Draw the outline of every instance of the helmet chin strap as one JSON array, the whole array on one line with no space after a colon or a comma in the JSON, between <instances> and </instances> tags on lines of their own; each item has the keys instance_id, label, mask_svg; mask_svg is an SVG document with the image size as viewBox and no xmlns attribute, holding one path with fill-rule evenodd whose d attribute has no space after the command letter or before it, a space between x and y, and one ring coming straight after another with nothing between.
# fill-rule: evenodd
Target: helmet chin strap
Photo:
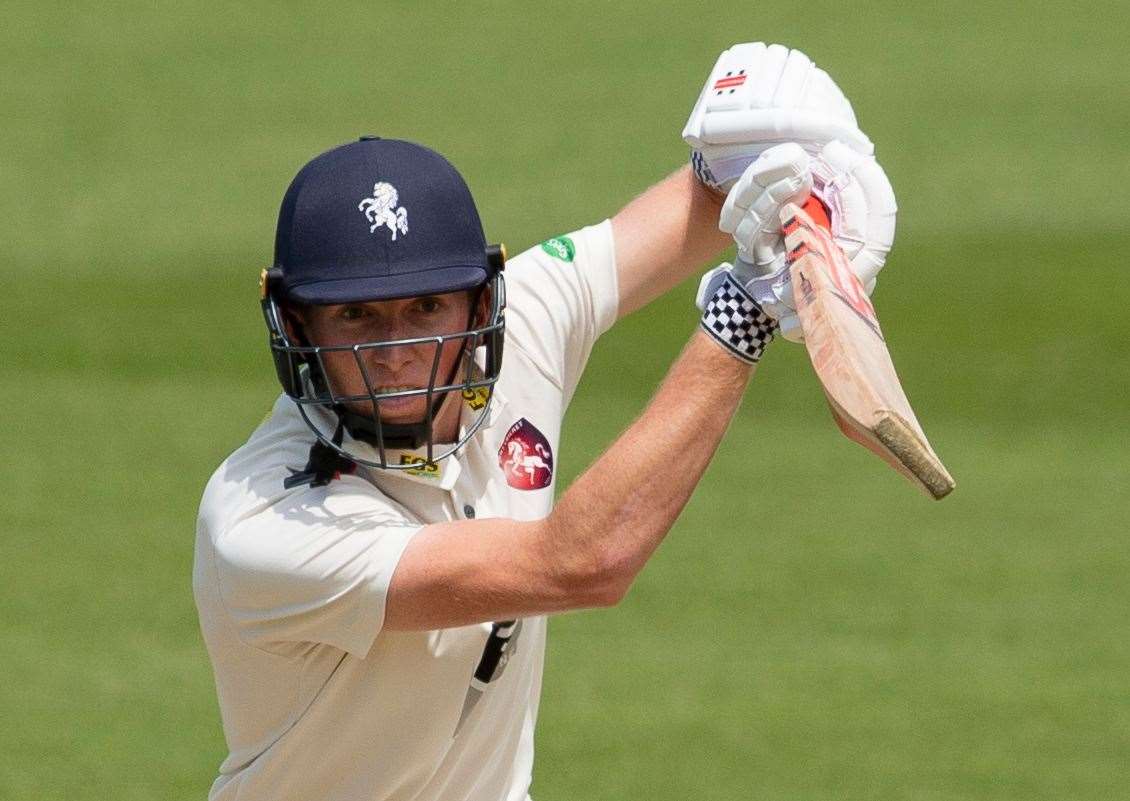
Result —
<instances>
[{"instance_id":1,"label":"helmet chin strap","mask_svg":"<svg viewBox=\"0 0 1130 801\"><path fill-rule=\"evenodd\" d=\"M433 427L431 422L437 419L444 403L452 392L446 392L433 402L430 415L426 415L422 421L411 423L379 423L380 431L376 430L378 425L371 415L361 414L339 405L335 409L339 419L353 438L378 448L382 446L386 449L418 449L430 440Z\"/></svg>"},{"instance_id":2,"label":"helmet chin strap","mask_svg":"<svg viewBox=\"0 0 1130 801\"><path fill-rule=\"evenodd\" d=\"M290 489L308 483L312 488L324 486L344 474L353 474L358 466L319 440L312 445L305 468L301 471L289 467L291 475L283 481L284 488ZM332 438L333 445L340 446L343 440L343 425L340 421Z\"/></svg>"}]
</instances>

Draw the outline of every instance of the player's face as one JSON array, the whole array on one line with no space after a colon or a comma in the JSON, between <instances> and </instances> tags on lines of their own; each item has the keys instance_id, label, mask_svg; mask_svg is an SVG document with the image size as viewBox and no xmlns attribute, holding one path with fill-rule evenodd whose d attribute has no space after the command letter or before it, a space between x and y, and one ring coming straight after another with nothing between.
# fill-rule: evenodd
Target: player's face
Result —
<instances>
[{"instance_id":1,"label":"player's face","mask_svg":"<svg viewBox=\"0 0 1130 801\"><path fill-rule=\"evenodd\" d=\"M458 333L466 330L471 316L471 297L469 291L388 301L305 307L298 315L309 345L328 346L351 345ZM363 349L359 355L376 393L428 388L437 349L434 343ZM369 396L365 378L352 352L324 353L325 373L335 395ZM413 423L422 421L427 411L427 396L422 395L380 400L381 421L388 423ZM453 339L441 345L436 385L447 383L463 353L467 339ZM371 403L354 404L354 411L372 415Z\"/></svg>"}]
</instances>

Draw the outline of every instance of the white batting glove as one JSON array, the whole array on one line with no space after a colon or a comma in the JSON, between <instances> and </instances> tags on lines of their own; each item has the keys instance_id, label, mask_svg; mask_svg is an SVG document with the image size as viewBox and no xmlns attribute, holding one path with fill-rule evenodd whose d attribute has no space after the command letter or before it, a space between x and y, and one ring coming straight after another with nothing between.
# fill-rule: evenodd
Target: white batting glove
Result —
<instances>
[{"instance_id":1,"label":"white batting glove","mask_svg":"<svg viewBox=\"0 0 1130 801\"><path fill-rule=\"evenodd\" d=\"M810 157L799 144L788 143L769 148L747 167L728 192L719 220L719 229L732 235L738 248L738 259L753 267L756 274L763 275L773 272L783 263L783 243L779 213L786 203L803 204L814 188Z\"/></svg>"},{"instance_id":2,"label":"white batting glove","mask_svg":"<svg viewBox=\"0 0 1130 801\"><path fill-rule=\"evenodd\" d=\"M769 148L755 161L748 166L729 191L720 216L719 229L733 235L739 254L730 271L733 278L766 313L781 325L782 334L798 325L792 298L789 272L785 263L785 252L779 212L787 202L802 204L811 194L813 183L810 157L799 144L789 143ZM717 269L704 277L699 293L716 278Z\"/></svg>"},{"instance_id":3,"label":"white batting glove","mask_svg":"<svg viewBox=\"0 0 1130 801\"><path fill-rule=\"evenodd\" d=\"M802 205L811 192L829 209L832 236L848 257L853 270L870 296L893 241L896 207L893 191L883 171L873 157L860 155L839 142L831 142L812 159L798 144L778 145L767 150L747 168L730 189L720 217L719 228L733 236L739 252L731 273L755 301L778 323L783 338L802 343L803 335L796 313L780 220L780 210L787 202Z\"/></svg>"},{"instance_id":4,"label":"white batting glove","mask_svg":"<svg viewBox=\"0 0 1130 801\"><path fill-rule=\"evenodd\" d=\"M726 193L750 163L769 147L786 142L796 142L813 156L829 141L840 140L862 155L872 155L874 148L868 137L859 129L852 106L834 81L801 51L758 42L735 45L721 54L708 78L681 136L692 148L692 164L699 179L716 190Z\"/></svg>"}]
</instances>

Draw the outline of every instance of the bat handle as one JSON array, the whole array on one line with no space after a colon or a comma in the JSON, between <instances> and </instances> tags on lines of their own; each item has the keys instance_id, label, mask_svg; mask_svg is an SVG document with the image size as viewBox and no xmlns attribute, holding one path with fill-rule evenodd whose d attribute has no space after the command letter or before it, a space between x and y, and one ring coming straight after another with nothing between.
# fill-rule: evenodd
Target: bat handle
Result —
<instances>
[{"instance_id":1,"label":"bat handle","mask_svg":"<svg viewBox=\"0 0 1130 801\"><path fill-rule=\"evenodd\" d=\"M832 233L829 209L817 195L810 194L800 207L812 221L830 233ZM752 261L742 257L740 249L736 260L749 265L749 271L756 275L764 273L754 266ZM782 229L782 233L788 234L786 230Z\"/></svg>"},{"instance_id":2,"label":"bat handle","mask_svg":"<svg viewBox=\"0 0 1130 801\"><path fill-rule=\"evenodd\" d=\"M801 206L802 210L816 223L828 231L832 232L830 217L830 213L828 207L815 195L810 195L807 199Z\"/></svg>"}]
</instances>

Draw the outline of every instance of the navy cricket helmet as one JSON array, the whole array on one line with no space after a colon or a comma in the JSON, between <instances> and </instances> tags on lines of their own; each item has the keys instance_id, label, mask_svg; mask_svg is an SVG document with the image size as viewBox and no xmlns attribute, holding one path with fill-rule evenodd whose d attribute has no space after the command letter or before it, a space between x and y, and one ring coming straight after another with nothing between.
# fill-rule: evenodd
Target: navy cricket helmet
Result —
<instances>
[{"instance_id":1,"label":"navy cricket helmet","mask_svg":"<svg viewBox=\"0 0 1130 801\"><path fill-rule=\"evenodd\" d=\"M286 192L279 212L273 266L261 274L261 299L278 378L318 440L305 478L324 484L328 475L355 464L392 469L419 468L418 463L393 464L387 459L386 448L425 448L428 463L450 456L480 428L489 413L491 388L497 382L502 359L505 297L502 274L506 249L487 245L476 206L464 179L443 156L419 144L398 140L364 137L316 156L298 172ZM291 316L289 331L285 316L287 308L382 301L470 290L473 310L464 331L441 335L330 346L310 345ZM435 348L428 386L380 392L361 361L368 350L426 345ZM445 453L434 453L433 423L442 404L451 392L468 398L485 389L487 402ZM359 395L336 394L325 376L325 356L335 352L352 352L367 391ZM392 424L381 421L381 401L414 396L427 396L426 411L419 422ZM437 374L443 345L459 340L463 353L450 376ZM311 405L331 410L337 419L336 431L322 430L307 411ZM376 461L345 450L343 432L376 448ZM488 319L474 319L483 292L489 293Z\"/></svg>"}]
</instances>

